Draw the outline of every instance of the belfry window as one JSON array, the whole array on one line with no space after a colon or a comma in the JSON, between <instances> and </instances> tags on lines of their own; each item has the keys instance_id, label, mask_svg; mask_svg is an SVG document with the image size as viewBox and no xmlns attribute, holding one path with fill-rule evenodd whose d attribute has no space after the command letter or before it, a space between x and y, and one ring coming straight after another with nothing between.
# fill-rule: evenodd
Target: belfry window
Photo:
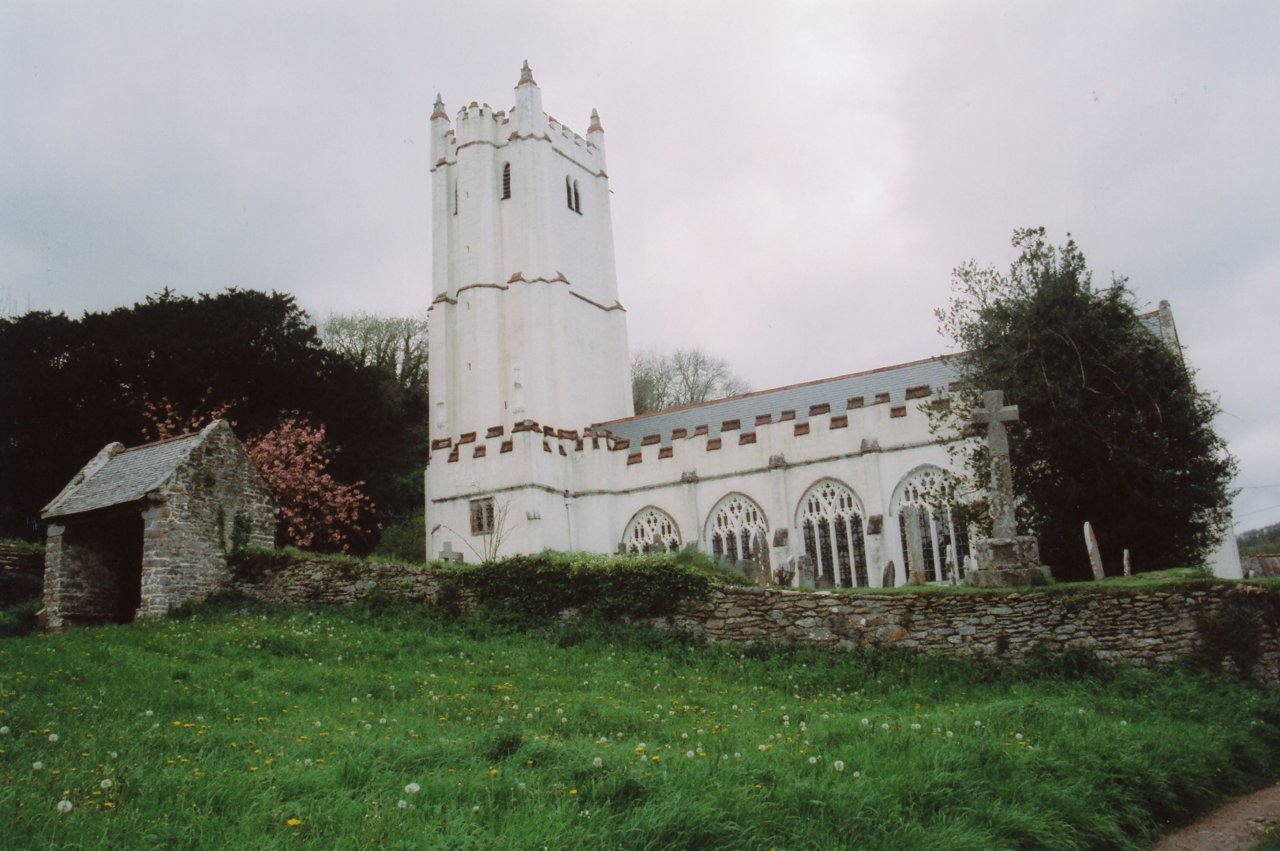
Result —
<instances>
[{"instance_id":1,"label":"belfry window","mask_svg":"<svg viewBox=\"0 0 1280 851\"><path fill-rule=\"evenodd\" d=\"M574 189L572 181L570 177L566 175L566 187L567 205L569 209L574 210Z\"/></svg>"},{"instance_id":2,"label":"belfry window","mask_svg":"<svg viewBox=\"0 0 1280 851\"><path fill-rule=\"evenodd\" d=\"M574 180L572 193L573 201L573 209L581 215L581 210L578 181Z\"/></svg>"},{"instance_id":3,"label":"belfry window","mask_svg":"<svg viewBox=\"0 0 1280 851\"><path fill-rule=\"evenodd\" d=\"M828 479L815 484L801 500L798 525L802 528L806 554L812 559L817 575L834 586L847 587L865 587L869 585L862 514L857 498L851 490L840 482Z\"/></svg>"},{"instance_id":4,"label":"belfry window","mask_svg":"<svg viewBox=\"0 0 1280 851\"><path fill-rule=\"evenodd\" d=\"M510 163L504 163L502 174L502 192L501 199L511 199L511 167Z\"/></svg>"}]
</instances>

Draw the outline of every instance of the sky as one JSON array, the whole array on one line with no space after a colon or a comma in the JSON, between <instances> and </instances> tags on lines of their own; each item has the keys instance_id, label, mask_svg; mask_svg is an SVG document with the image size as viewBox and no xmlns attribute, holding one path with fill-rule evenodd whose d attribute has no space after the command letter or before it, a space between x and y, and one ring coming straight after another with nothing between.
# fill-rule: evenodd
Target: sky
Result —
<instances>
[{"instance_id":1,"label":"sky","mask_svg":"<svg viewBox=\"0 0 1280 851\"><path fill-rule=\"evenodd\" d=\"M424 316L430 297L429 115L438 92L451 115L472 99L510 109L522 61L529 60L548 112L583 134L594 106L605 125L619 285L633 351L700 347L724 359L756 390L950 352L932 312L948 303L952 269L967 260L1008 268L1013 228L1044 225L1054 242L1077 239L1100 286L1123 275L1145 309L1168 299L1199 384L1222 403L1216 425L1239 461L1236 531L1280 522L1280 9L1275 2L759 2L427 2L0 0L0 315L45 309L73 315L135 303L167 286L185 295L237 287L290 292L314 318L353 311Z\"/></svg>"}]
</instances>

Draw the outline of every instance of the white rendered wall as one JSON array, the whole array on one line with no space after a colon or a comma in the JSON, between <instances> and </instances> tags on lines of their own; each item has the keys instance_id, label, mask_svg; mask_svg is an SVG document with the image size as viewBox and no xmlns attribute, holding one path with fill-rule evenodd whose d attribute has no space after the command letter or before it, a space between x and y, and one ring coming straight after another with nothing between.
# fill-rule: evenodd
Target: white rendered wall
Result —
<instances>
[{"instance_id":1,"label":"white rendered wall","mask_svg":"<svg viewBox=\"0 0 1280 851\"><path fill-rule=\"evenodd\" d=\"M632 410L624 312L618 298L602 131L595 118L585 139L543 113L539 89L528 72L516 88L516 107L508 114L474 102L460 110L453 130L439 100L432 118L433 301L429 314L431 437L439 439L531 419L570 428L630 414ZM578 189L573 210L566 199L566 178ZM503 168L510 165L510 197L503 199Z\"/></svg>"}]
</instances>

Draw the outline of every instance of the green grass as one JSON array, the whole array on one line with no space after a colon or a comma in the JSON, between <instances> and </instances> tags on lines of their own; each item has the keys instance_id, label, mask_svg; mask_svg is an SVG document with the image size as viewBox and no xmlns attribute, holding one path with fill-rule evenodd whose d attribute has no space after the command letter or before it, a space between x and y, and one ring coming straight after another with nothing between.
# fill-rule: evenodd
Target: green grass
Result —
<instances>
[{"instance_id":1,"label":"green grass","mask_svg":"<svg viewBox=\"0 0 1280 851\"><path fill-rule=\"evenodd\" d=\"M1234 792L1262 784L1280 769L1280 694L1244 683L1183 669L1154 673L1103 668L1086 658L1042 659L1019 671L893 654L833 654L791 647L703 648L648 630L592 625L545 627L519 632L478 617L454 620L379 603L340 609L272 609L226 602L181 619L0 640L0 810L6 847L411 848L1143 848L1162 829Z\"/></svg>"}]
</instances>

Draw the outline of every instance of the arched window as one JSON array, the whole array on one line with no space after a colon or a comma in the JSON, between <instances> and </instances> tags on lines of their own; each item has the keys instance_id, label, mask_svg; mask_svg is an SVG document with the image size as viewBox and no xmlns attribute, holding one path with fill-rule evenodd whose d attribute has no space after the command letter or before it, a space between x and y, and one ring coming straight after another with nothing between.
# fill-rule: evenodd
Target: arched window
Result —
<instances>
[{"instance_id":1,"label":"arched window","mask_svg":"<svg viewBox=\"0 0 1280 851\"><path fill-rule=\"evenodd\" d=\"M755 502L742 494L730 494L722 499L713 509L709 516L706 533L713 555L732 563L739 561L753 561L757 575L770 571L768 524L763 512Z\"/></svg>"},{"instance_id":2,"label":"arched window","mask_svg":"<svg viewBox=\"0 0 1280 851\"><path fill-rule=\"evenodd\" d=\"M836 480L827 479L814 484L801 500L796 524L802 529L806 554L812 559L817 576L824 577L834 585L844 587L867 587L869 583L865 548L864 519L860 504L852 490Z\"/></svg>"},{"instance_id":3,"label":"arched window","mask_svg":"<svg viewBox=\"0 0 1280 851\"><path fill-rule=\"evenodd\" d=\"M578 180L573 180L573 209L580 214L581 212L580 197L579 193Z\"/></svg>"},{"instance_id":4,"label":"arched window","mask_svg":"<svg viewBox=\"0 0 1280 851\"><path fill-rule=\"evenodd\" d=\"M505 200L511 198L511 166L509 162L503 164L502 179L502 193L501 198Z\"/></svg>"},{"instance_id":5,"label":"arched window","mask_svg":"<svg viewBox=\"0 0 1280 851\"><path fill-rule=\"evenodd\" d=\"M968 532L962 519L957 517L957 504L955 494L956 481L952 475L938 468L924 467L910 474L899 487L900 492L895 511L899 521L902 549L907 577L914 570L922 572L929 583L946 580L949 570L947 560L949 548L955 566L959 566L969 549ZM920 531L922 564L912 564L909 527L913 522Z\"/></svg>"},{"instance_id":6,"label":"arched window","mask_svg":"<svg viewBox=\"0 0 1280 851\"><path fill-rule=\"evenodd\" d=\"M674 553L680 549L681 539L677 524L669 514L655 507L649 506L636 513L628 523L622 537L622 542L627 552L636 553L669 551Z\"/></svg>"},{"instance_id":7,"label":"arched window","mask_svg":"<svg viewBox=\"0 0 1280 851\"><path fill-rule=\"evenodd\" d=\"M574 197L573 184L570 177L566 175L566 185L567 205L569 209L574 210Z\"/></svg>"}]
</instances>

